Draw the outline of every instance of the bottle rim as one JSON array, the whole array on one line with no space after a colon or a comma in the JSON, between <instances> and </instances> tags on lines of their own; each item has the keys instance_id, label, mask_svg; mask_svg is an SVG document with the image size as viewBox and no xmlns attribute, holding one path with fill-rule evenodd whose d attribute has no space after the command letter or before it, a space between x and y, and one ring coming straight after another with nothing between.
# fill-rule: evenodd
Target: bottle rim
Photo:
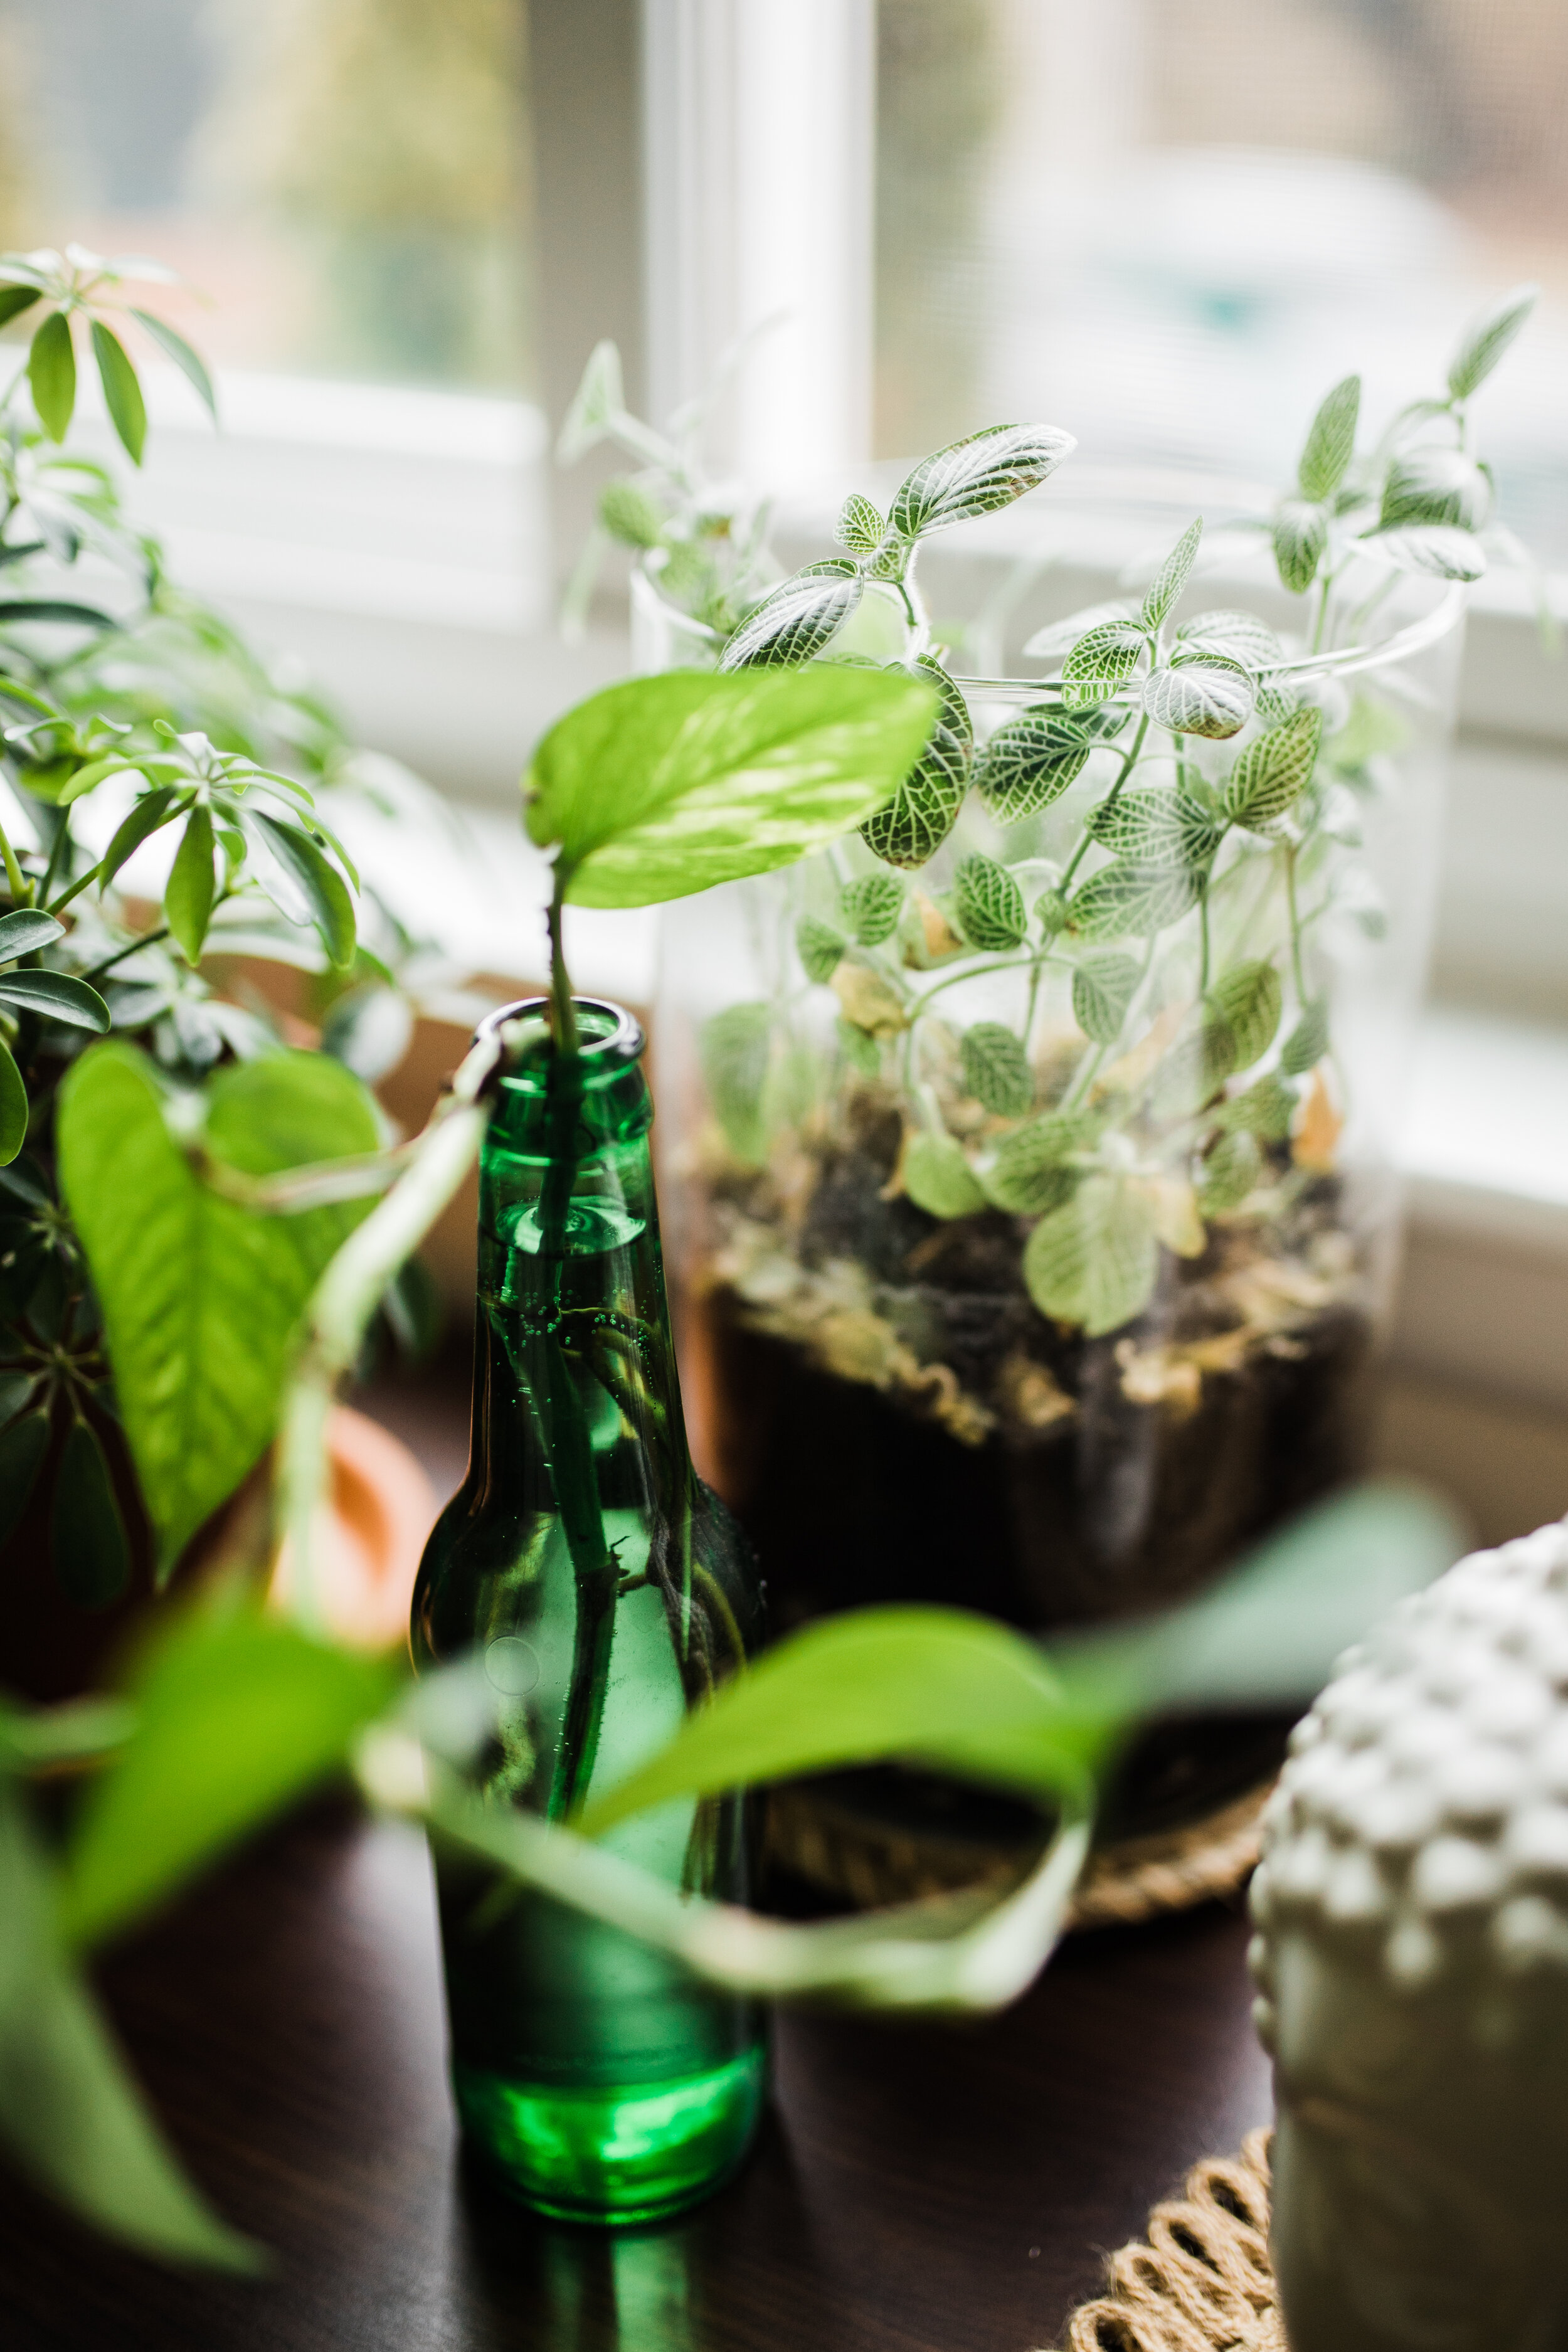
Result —
<instances>
[{"instance_id":1,"label":"bottle rim","mask_svg":"<svg viewBox=\"0 0 1568 2352\"><path fill-rule=\"evenodd\" d=\"M646 1034L641 1024L630 1012L612 1001L576 994L572 1000L580 1016L599 1017L606 1024L601 1036L582 1038L579 1052L590 1081L604 1082L638 1061L646 1047ZM538 994L499 1006L481 1019L473 1034L475 1045L492 1038L501 1031L532 1019L547 1022L551 1001L546 994ZM516 1067L503 1077L503 1084L525 1076L521 1068Z\"/></svg>"}]
</instances>

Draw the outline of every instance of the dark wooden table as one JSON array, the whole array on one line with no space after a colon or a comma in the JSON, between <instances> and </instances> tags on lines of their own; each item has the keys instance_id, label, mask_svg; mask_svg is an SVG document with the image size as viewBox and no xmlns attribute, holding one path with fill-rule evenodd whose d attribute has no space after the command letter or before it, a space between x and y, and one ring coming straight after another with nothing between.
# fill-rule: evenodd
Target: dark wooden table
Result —
<instances>
[{"instance_id":1,"label":"dark wooden table","mask_svg":"<svg viewBox=\"0 0 1568 2352\"><path fill-rule=\"evenodd\" d=\"M437 1934L426 1859L419 1838L321 1806L288 1823L113 1957L103 1979L126 2042L187 2161L226 2213L276 2250L276 2273L262 2284L171 2273L105 2248L8 2183L0 2204L0 2347L8 2352L1017 2352L1052 2344L1070 2305L1096 2289L1100 2254L1140 2230L1148 2207L1203 2153L1229 2150L1269 2109L1266 2067L1249 2032L1244 1919L1218 1906L1148 1929L1076 1937L1012 2013L962 2030L795 2014L778 2023L774 2109L746 2172L706 2209L673 2225L616 2237L535 2221L470 2186L458 2164L445 2084Z\"/></svg>"}]
</instances>

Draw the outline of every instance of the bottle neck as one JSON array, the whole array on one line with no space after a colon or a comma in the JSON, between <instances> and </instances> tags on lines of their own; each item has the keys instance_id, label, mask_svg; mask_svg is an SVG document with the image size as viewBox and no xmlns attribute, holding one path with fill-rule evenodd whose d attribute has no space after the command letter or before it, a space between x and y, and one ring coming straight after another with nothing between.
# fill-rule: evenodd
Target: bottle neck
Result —
<instances>
[{"instance_id":1,"label":"bottle neck","mask_svg":"<svg viewBox=\"0 0 1568 2352\"><path fill-rule=\"evenodd\" d=\"M640 1062L641 1034L627 1023L608 1040L589 1039L575 1064L552 1065L546 1043L504 1080L481 1153L479 1249L479 1325L477 1342L472 1470L488 1487L507 1472L551 1415L546 1390L564 1363L583 1391L597 1430L615 1423L647 1448L669 1507L689 1489L690 1468L671 1339L649 1139L652 1106Z\"/></svg>"}]
</instances>

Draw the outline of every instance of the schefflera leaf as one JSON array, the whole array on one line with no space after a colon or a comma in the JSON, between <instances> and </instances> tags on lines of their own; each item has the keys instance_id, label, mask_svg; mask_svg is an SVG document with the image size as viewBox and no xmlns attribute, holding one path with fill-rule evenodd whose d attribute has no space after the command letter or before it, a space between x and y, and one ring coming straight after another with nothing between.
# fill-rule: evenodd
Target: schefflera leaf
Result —
<instances>
[{"instance_id":1,"label":"schefflera leaf","mask_svg":"<svg viewBox=\"0 0 1568 2352\"><path fill-rule=\"evenodd\" d=\"M524 781L527 830L540 847L556 846L567 899L601 908L647 905L778 867L857 825L889 802L921 752L937 708L932 686L905 671L822 664L786 673L764 668L727 675L673 672L610 688L574 709L545 735Z\"/></svg>"},{"instance_id":2,"label":"schefflera leaf","mask_svg":"<svg viewBox=\"0 0 1568 2352\"><path fill-rule=\"evenodd\" d=\"M165 1118L166 1091L152 1063L132 1046L112 1039L89 1049L70 1069L61 1087L58 1131L61 1184L101 1299L121 1413L158 1547L158 1576L166 1579L195 1529L237 1487L270 1441L277 1424L296 1322L327 1260L370 1205L360 1202L282 1216L254 1212L205 1185ZM285 1052L223 1072L206 1090L205 1148L234 1169L258 1176L308 1162L374 1150L378 1133L369 1094L346 1068L327 1055Z\"/></svg>"}]
</instances>

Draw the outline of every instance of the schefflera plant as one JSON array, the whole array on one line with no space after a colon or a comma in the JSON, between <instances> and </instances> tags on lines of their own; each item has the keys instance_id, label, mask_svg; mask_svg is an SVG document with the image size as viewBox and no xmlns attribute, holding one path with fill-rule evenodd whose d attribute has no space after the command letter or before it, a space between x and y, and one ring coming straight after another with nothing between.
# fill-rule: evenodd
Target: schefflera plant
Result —
<instances>
[{"instance_id":1,"label":"schefflera plant","mask_svg":"<svg viewBox=\"0 0 1568 2352\"><path fill-rule=\"evenodd\" d=\"M1325 1333L1317 1377L1325 1414L1364 1357L1373 1288L1341 1159L1353 1075L1336 1028L1333 973L1388 930L1366 840L1384 835L1426 721L1378 672L1376 647L1516 545L1495 521L1492 481L1475 453L1472 398L1528 318L1531 294L1519 289L1465 336L1442 394L1415 402L1369 445L1354 376L1331 387L1314 414L1289 495L1270 512L1186 525L1141 572L1143 593L1076 614L1027 641L1035 679L962 678L916 579L925 542L1038 488L1073 445L1054 426L999 425L922 460L881 509L852 495L838 519L841 554L807 566L753 604L718 656L723 670L815 662L894 665L931 680L940 709L926 748L889 803L751 912L758 978L718 1011L710 975L699 1047L719 1134L700 1159L711 1204L694 1288L720 1320L978 1449L995 1436L1033 1447L1097 1416L1163 1405L1180 1422L1224 1379L1268 1356L1272 1394ZM1237 558L1263 589L1259 612L1198 593L1204 569ZM1078 1510L1079 1473L1040 1471L1035 1514ZM1172 1559L1186 1541L1173 1473L1149 1544ZM1256 1522L1257 1465L1237 1474L1223 1546ZM1306 1487L1343 1474L1316 1404L1301 1407L1327 1466Z\"/></svg>"}]
</instances>

